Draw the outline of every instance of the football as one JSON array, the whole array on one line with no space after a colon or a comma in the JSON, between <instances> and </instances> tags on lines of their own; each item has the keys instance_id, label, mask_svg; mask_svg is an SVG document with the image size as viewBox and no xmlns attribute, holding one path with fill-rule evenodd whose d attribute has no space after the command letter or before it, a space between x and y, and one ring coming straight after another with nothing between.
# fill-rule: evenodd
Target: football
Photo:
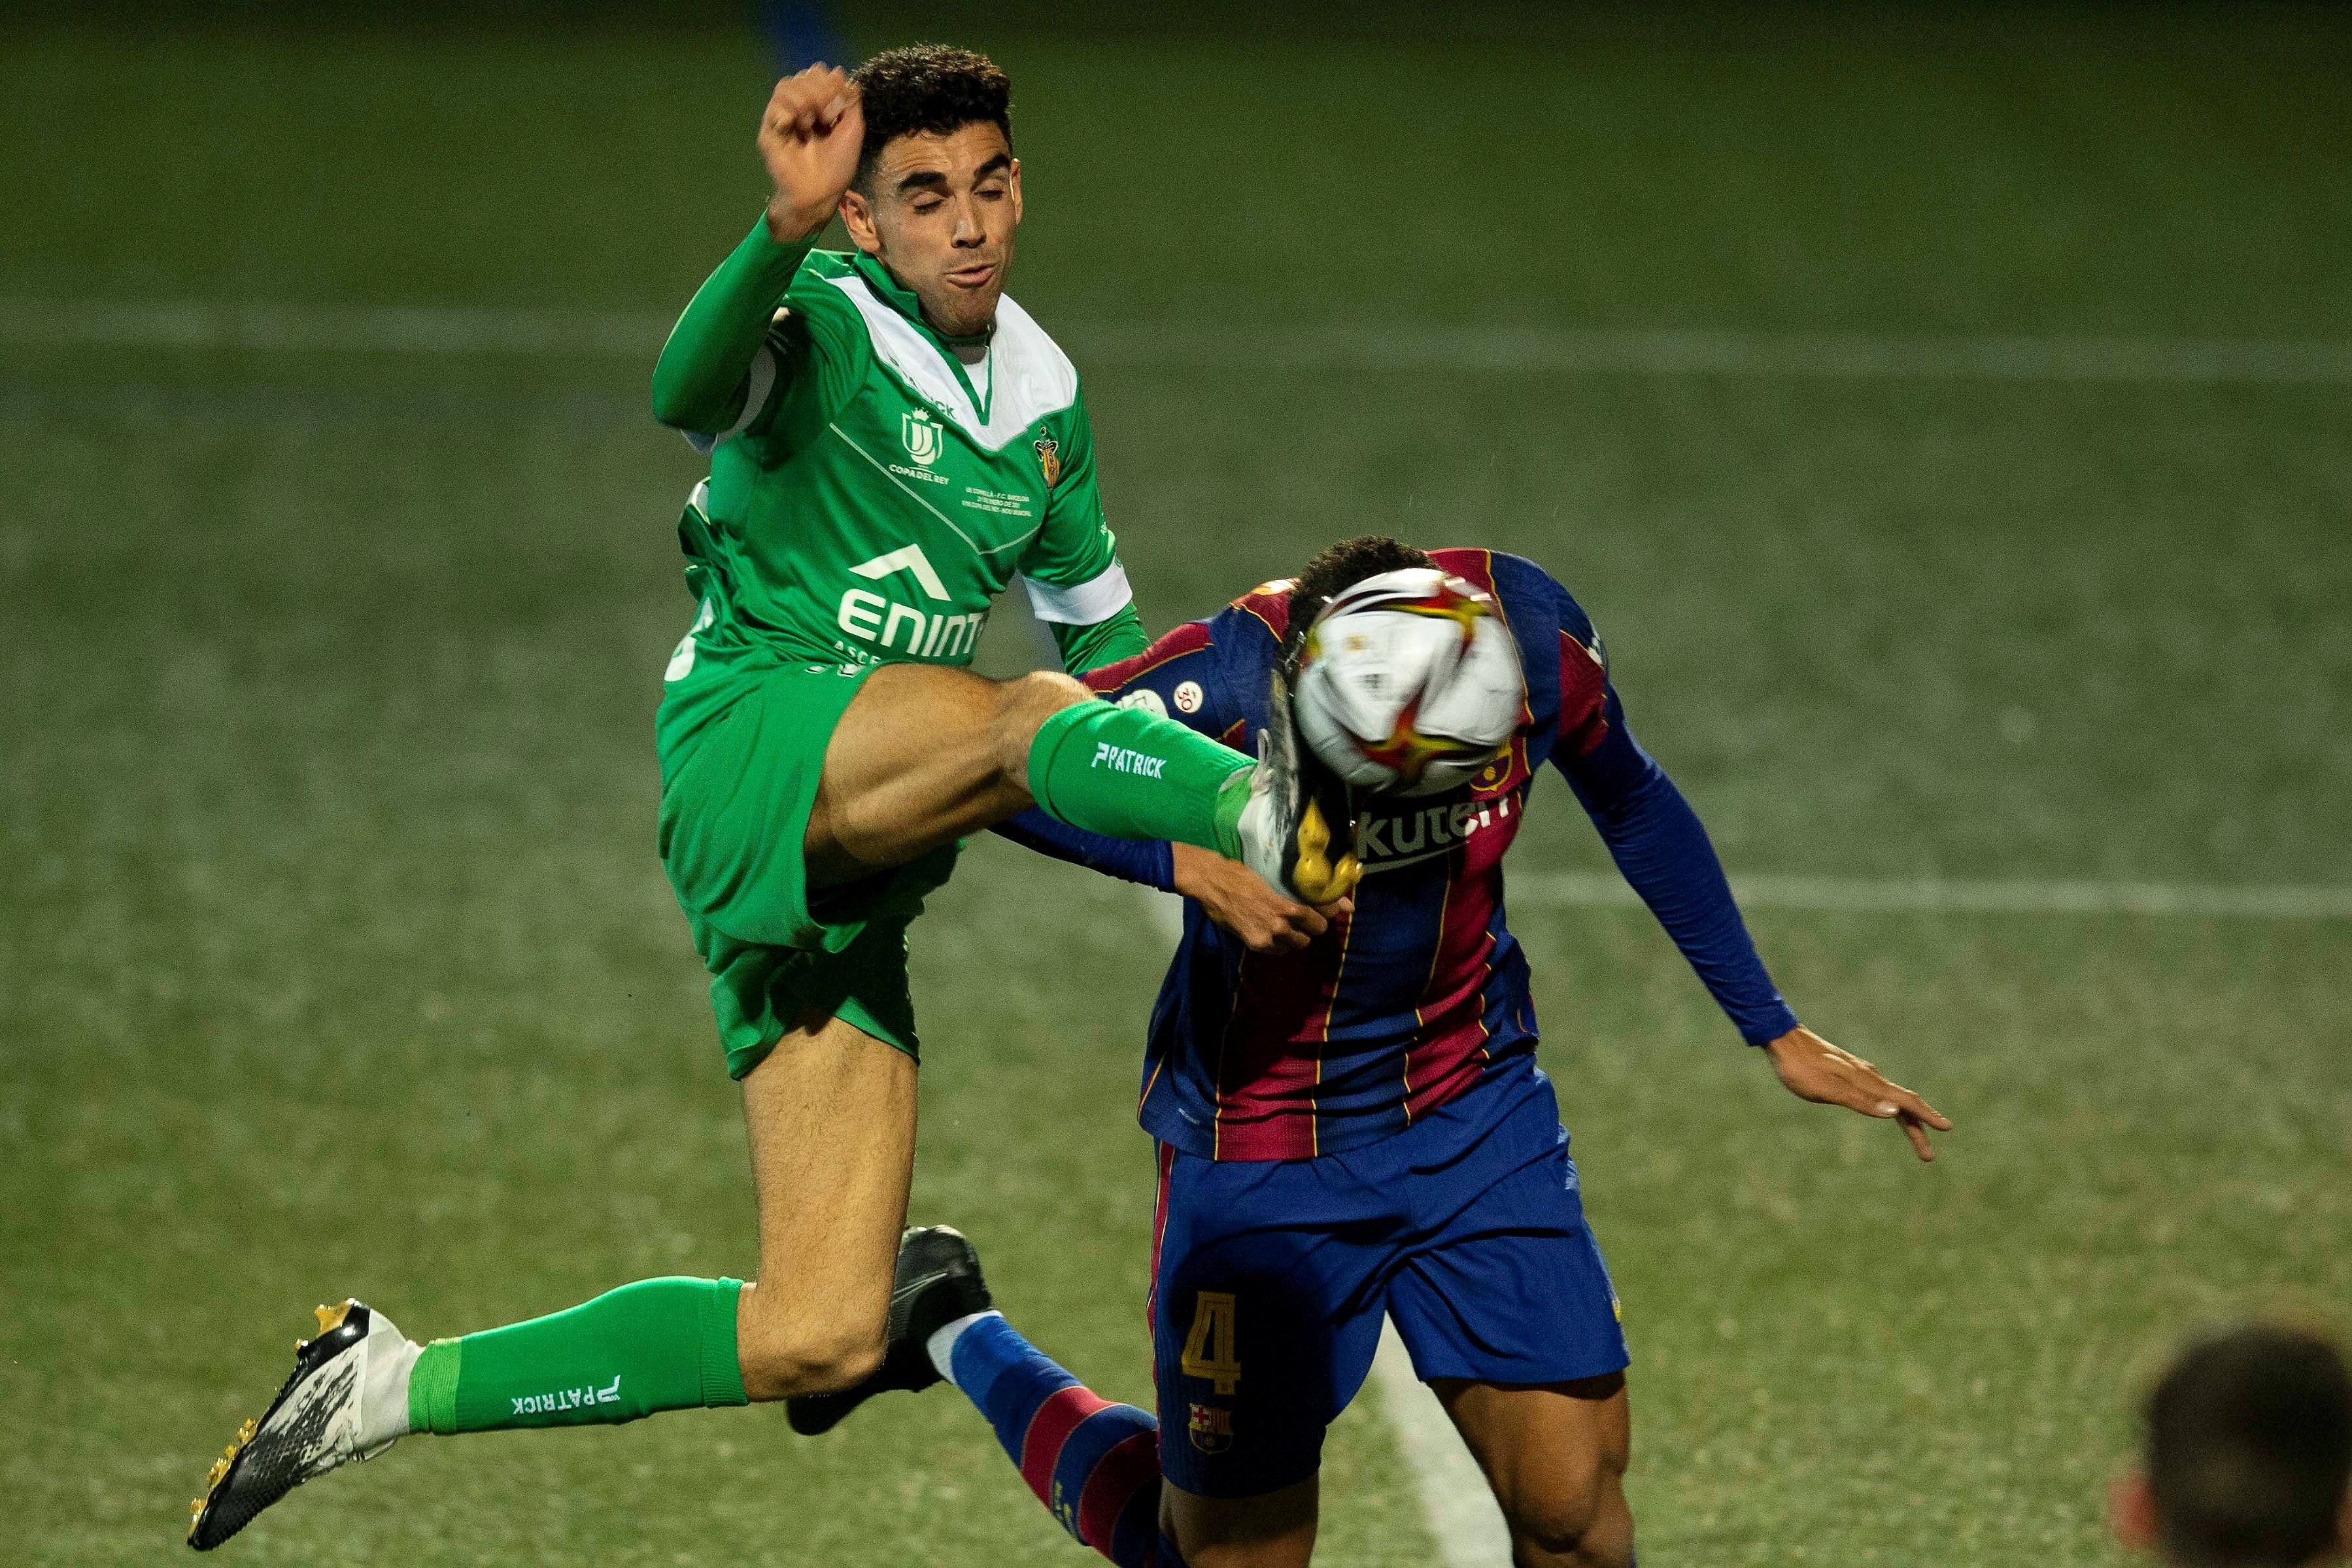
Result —
<instances>
[{"instance_id":1,"label":"football","mask_svg":"<svg viewBox=\"0 0 2352 1568\"><path fill-rule=\"evenodd\" d=\"M1318 615L1304 638L1294 689L1294 716L1303 740L1323 763L1356 788L1412 795L1437 795L1465 784L1505 750L1526 714L1525 680L1517 649L1490 595L1435 568L1408 568L1373 575L1343 590Z\"/></svg>"}]
</instances>

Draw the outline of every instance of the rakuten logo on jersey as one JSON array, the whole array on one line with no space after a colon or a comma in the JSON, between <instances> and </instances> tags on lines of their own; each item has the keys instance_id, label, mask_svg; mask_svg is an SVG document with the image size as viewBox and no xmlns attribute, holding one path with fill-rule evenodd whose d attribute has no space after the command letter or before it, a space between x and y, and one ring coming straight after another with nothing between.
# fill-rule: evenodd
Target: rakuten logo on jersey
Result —
<instances>
[{"instance_id":1,"label":"rakuten logo on jersey","mask_svg":"<svg viewBox=\"0 0 2352 1568\"><path fill-rule=\"evenodd\" d=\"M1396 812L1382 812L1375 800L1361 817L1361 838L1359 853L1365 873L1394 868L1441 856L1481 832L1499 826L1516 829L1517 793L1486 800L1465 799Z\"/></svg>"},{"instance_id":2,"label":"rakuten logo on jersey","mask_svg":"<svg viewBox=\"0 0 2352 1568\"><path fill-rule=\"evenodd\" d=\"M958 614L929 613L890 599L879 592L852 587L844 593L837 606L836 624L844 633L885 649L898 649L916 658L970 657L986 616L986 610ZM925 595L935 602L951 600L945 585L919 546L910 544L850 568L854 574L877 582L901 572L911 574Z\"/></svg>"}]
</instances>

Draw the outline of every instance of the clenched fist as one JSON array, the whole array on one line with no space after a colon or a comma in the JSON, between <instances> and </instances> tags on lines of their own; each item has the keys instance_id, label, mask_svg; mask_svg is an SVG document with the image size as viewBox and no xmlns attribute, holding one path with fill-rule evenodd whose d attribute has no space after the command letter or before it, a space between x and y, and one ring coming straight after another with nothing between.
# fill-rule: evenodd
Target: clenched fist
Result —
<instances>
[{"instance_id":1,"label":"clenched fist","mask_svg":"<svg viewBox=\"0 0 2352 1568\"><path fill-rule=\"evenodd\" d=\"M864 135L860 89L843 70L819 64L779 81L763 115L756 142L774 187L765 218L772 236L782 244L803 241L824 227L855 177Z\"/></svg>"}]
</instances>

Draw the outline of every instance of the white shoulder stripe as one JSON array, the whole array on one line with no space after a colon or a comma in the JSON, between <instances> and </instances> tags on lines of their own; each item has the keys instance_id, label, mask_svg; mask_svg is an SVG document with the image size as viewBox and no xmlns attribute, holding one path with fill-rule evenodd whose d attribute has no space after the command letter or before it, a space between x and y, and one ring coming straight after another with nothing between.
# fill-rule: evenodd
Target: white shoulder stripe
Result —
<instances>
[{"instance_id":1,"label":"white shoulder stripe","mask_svg":"<svg viewBox=\"0 0 2352 1568\"><path fill-rule=\"evenodd\" d=\"M1103 573L1088 582L1072 586L1058 586L1023 576L1034 617L1042 622L1070 625L1092 625L1104 621L1131 603L1131 589L1122 566L1115 560Z\"/></svg>"}]
</instances>

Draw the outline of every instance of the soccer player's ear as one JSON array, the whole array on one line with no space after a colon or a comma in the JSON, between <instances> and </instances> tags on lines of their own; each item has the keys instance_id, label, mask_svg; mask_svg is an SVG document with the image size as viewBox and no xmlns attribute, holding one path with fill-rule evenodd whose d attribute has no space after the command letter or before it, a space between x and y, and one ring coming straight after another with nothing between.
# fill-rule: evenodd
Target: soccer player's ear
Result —
<instances>
[{"instance_id":1,"label":"soccer player's ear","mask_svg":"<svg viewBox=\"0 0 2352 1568\"><path fill-rule=\"evenodd\" d=\"M2109 1516L2111 1527L2118 1541L2129 1550L2154 1554L2161 1545L2161 1531L2150 1483L2145 1472L2135 1468L2112 1482L2109 1494Z\"/></svg>"},{"instance_id":2,"label":"soccer player's ear","mask_svg":"<svg viewBox=\"0 0 2352 1568\"><path fill-rule=\"evenodd\" d=\"M841 196L839 206L841 219L853 243L866 256L878 256L881 249L879 236L875 225L872 206L863 193L853 186Z\"/></svg>"}]
</instances>

